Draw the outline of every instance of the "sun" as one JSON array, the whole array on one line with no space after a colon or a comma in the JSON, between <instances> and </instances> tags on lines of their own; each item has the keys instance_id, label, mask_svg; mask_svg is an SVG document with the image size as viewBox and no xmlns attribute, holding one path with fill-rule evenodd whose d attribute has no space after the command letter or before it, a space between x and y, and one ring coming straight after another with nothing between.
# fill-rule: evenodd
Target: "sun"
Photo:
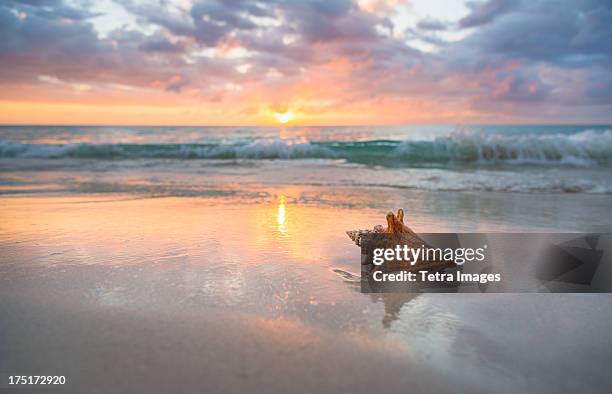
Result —
<instances>
[{"instance_id":1,"label":"sun","mask_svg":"<svg viewBox=\"0 0 612 394\"><path fill-rule=\"evenodd\" d=\"M294 117L293 113L289 111L285 111L287 112L281 113L277 112L273 114L276 118L281 124L285 124L292 120Z\"/></svg>"}]
</instances>

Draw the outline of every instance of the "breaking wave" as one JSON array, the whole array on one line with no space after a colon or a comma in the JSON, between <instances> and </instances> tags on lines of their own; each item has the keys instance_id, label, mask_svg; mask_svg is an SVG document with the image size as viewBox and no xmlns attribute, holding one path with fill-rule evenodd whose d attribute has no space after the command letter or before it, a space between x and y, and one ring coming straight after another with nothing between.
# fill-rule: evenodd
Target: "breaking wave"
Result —
<instances>
[{"instance_id":1,"label":"breaking wave","mask_svg":"<svg viewBox=\"0 0 612 394\"><path fill-rule=\"evenodd\" d=\"M347 162L392 167L505 164L512 165L546 165L603 166L612 163L612 130L596 131L588 130L576 134L516 135L464 132L458 132L431 140L410 140L404 141L388 140L304 142L294 142L280 139L260 140L251 143L185 144L28 144L0 141L0 158L53 158L122 159L156 158L167 159L300 159L314 158L325 159L342 159Z\"/></svg>"}]
</instances>

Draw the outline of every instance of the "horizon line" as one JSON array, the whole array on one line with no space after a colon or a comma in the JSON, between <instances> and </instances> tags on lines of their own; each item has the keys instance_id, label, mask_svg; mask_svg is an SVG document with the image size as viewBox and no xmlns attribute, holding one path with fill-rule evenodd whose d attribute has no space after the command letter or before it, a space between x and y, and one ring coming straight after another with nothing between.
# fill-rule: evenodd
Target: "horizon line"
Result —
<instances>
[{"instance_id":1,"label":"horizon line","mask_svg":"<svg viewBox=\"0 0 612 394\"><path fill-rule=\"evenodd\" d=\"M453 126L457 127L466 126L612 126L612 121L608 123L570 122L563 123L541 122L509 122L491 123L487 122L463 123L459 122L453 123L433 123L425 122L403 123L396 123L346 124L132 124L76 123L72 124L66 123L0 123L0 127L71 127L261 127L280 128L303 127L391 127L414 126Z\"/></svg>"}]
</instances>

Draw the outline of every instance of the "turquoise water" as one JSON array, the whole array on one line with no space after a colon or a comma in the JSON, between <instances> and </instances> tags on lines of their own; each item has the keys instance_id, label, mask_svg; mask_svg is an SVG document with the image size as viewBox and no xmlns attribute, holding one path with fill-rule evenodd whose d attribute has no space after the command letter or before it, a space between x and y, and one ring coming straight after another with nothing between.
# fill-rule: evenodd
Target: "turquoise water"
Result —
<instances>
[{"instance_id":1,"label":"turquoise water","mask_svg":"<svg viewBox=\"0 0 612 394\"><path fill-rule=\"evenodd\" d=\"M172 194L208 192L203 183L218 188L231 183L258 185L315 185L361 187L383 187L421 190L607 194L612 192L612 126L564 125L492 125L488 126L413 125L409 126L317 127L165 127L5 126L0 128L0 178L4 193L61 189L76 192L163 190Z\"/></svg>"},{"instance_id":2,"label":"turquoise water","mask_svg":"<svg viewBox=\"0 0 612 394\"><path fill-rule=\"evenodd\" d=\"M0 156L6 158L82 158L109 159L160 158L183 159L304 159L309 158L340 159L350 163L391 167L427 167L432 166L449 167L465 165L516 165L533 164L554 166L559 165L591 166L608 165L612 156L612 128L605 126L478 126L462 127L440 126L370 127L268 128L127 127L6 127L1 130Z\"/></svg>"}]
</instances>

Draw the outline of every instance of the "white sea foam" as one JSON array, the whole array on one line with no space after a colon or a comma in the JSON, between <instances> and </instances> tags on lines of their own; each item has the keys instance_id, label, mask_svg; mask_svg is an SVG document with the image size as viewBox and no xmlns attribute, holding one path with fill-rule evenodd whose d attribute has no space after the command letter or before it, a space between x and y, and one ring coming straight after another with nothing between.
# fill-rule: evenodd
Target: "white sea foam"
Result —
<instances>
[{"instance_id":1,"label":"white sea foam","mask_svg":"<svg viewBox=\"0 0 612 394\"><path fill-rule=\"evenodd\" d=\"M500 164L504 165L593 166L604 166L612 163L612 130L587 130L574 134L505 134L497 133L457 132L430 140L315 141L279 139L260 139L249 143L165 144L34 144L0 141L0 158L56 158L121 159L155 158L176 159L297 159L315 158L341 159L349 163L388 167L479 165Z\"/></svg>"},{"instance_id":2,"label":"white sea foam","mask_svg":"<svg viewBox=\"0 0 612 394\"><path fill-rule=\"evenodd\" d=\"M599 132L587 130L576 134L520 135L512 135L466 132L456 132L446 137L440 137L431 142L406 141L399 146L397 150L399 155L408 159L414 158L425 161L429 158L432 162L443 161L488 164L494 163L513 164L517 165L528 164L590 166L610 163L612 156L612 129Z\"/></svg>"}]
</instances>

